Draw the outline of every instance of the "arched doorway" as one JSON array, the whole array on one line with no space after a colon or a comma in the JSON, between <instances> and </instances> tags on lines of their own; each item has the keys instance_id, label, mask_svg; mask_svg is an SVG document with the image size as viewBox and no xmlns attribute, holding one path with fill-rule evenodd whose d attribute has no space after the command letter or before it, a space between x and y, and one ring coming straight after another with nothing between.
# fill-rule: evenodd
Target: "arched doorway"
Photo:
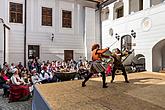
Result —
<instances>
[{"instance_id":1,"label":"arched doorway","mask_svg":"<svg viewBox=\"0 0 165 110\"><path fill-rule=\"evenodd\" d=\"M164 39L160 41L155 45L153 46L152 51L152 71L157 72L158 72L164 68L165 68L165 50L164 52L165 48L164 50L165 46L165 39Z\"/></svg>"}]
</instances>

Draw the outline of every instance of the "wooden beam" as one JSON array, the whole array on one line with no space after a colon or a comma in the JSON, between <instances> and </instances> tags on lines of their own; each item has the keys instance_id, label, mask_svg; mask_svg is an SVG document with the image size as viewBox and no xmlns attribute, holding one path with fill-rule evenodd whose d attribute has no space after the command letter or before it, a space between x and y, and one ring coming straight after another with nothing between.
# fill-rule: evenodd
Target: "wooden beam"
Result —
<instances>
[{"instance_id":1,"label":"wooden beam","mask_svg":"<svg viewBox=\"0 0 165 110\"><path fill-rule=\"evenodd\" d=\"M98 3L101 3L99 1L95 0L84 0L86 1Z\"/></svg>"},{"instance_id":2,"label":"wooden beam","mask_svg":"<svg viewBox=\"0 0 165 110\"><path fill-rule=\"evenodd\" d=\"M98 8L102 8L118 0L106 0L102 2L98 5Z\"/></svg>"}]
</instances>

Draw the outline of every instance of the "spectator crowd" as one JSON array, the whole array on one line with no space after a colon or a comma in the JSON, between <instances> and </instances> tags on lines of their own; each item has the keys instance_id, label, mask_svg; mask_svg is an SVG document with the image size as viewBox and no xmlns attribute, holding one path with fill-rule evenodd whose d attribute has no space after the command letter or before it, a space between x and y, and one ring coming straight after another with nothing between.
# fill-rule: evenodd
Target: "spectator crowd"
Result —
<instances>
[{"instance_id":1,"label":"spectator crowd","mask_svg":"<svg viewBox=\"0 0 165 110\"><path fill-rule=\"evenodd\" d=\"M71 60L66 62L64 61L52 61L50 62L49 60L41 62L36 58L28 61L28 66L27 68L23 66L21 62L20 62L17 64L11 63L10 65L6 62L4 63L2 68L0 68L0 88L2 88L4 93L3 96L3 97L7 97L9 98L9 102L24 100L30 99L28 98L31 97L33 92L33 85L38 84L43 84L45 83L58 82L62 80L55 74L57 73L74 72L78 73L76 79L80 79L84 78L85 74L87 74L89 73L90 63L91 62L89 62L81 57L80 57L78 61L74 61L72 58Z\"/></svg>"}]
</instances>

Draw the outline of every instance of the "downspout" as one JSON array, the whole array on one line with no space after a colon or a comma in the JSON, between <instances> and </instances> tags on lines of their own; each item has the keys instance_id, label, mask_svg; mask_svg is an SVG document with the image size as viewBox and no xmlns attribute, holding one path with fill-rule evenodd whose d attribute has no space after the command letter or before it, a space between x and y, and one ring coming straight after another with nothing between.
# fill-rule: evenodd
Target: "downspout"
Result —
<instances>
[{"instance_id":1,"label":"downspout","mask_svg":"<svg viewBox=\"0 0 165 110\"><path fill-rule=\"evenodd\" d=\"M26 23L27 9L27 0L25 0L25 6L24 11L25 9L24 16L24 67L26 67L26 30L27 32L26 27Z\"/></svg>"},{"instance_id":2,"label":"downspout","mask_svg":"<svg viewBox=\"0 0 165 110\"><path fill-rule=\"evenodd\" d=\"M9 31L11 29L5 24L3 24L4 30L4 64L6 61L6 27ZM2 18L2 20L3 20L3 19ZM4 23L4 22L3 21L3 23Z\"/></svg>"},{"instance_id":3,"label":"downspout","mask_svg":"<svg viewBox=\"0 0 165 110\"><path fill-rule=\"evenodd\" d=\"M4 64L6 61L6 30L4 25Z\"/></svg>"},{"instance_id":4,"label":"downspout","mask_svg":"<svg viewBox=\"0 0 165 110\"><path fill-rule=\"evenodd\" d=\"M102 48L102 25L101 12L102 8L99 7L99 21L100 27L99 25L100 29L100 48Z\"/></svg>"}]
</instances>

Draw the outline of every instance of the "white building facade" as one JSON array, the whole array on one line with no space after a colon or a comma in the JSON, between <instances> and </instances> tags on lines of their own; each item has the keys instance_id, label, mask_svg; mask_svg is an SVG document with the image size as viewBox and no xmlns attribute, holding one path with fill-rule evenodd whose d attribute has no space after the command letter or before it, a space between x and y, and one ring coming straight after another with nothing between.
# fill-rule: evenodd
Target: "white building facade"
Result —
<instances>
[{"instance_id":1,"label":"white building facade","mask_svg":"<svg viewBox=\"0 0 165 110\"><path fill-rule=\"evenodd\" d=\"M129 42L132 47L130 48L134 49L135 55L140 54L144 55L145 59L145 67L147 71L159 71L163 68L165 67L165 14L165 4L164 0L119 0L109 5L104 9L103 10L103 15L102 13L103 18L102 25L102 37L103 35L102 41L103 47L111 46L111 50L112 49L117 47L123 49L123 44L121 40L122 36L127 35L133 36L130 33L135 34L136 31L136 35L133 35L134 37L132 37L130 42ZM119 36L119 40L115 39Z\"/></svg>"},{"instance_id":2,"label":"white building facade","mask_svg":"<svg viewBox=\"0 0 165 110\"><path fill-rule=\"evenodd\" d=\"M90 61L90 52L91 52L90 48L93 43L100 43L100 38L99 15L97 11L95 10L96 6L95 2L86 1L82 0L0 0L0 18L2 18L5 23L0 23L0 45L1 43L0 52L0 60L1 66L4 61L11 63L16 63L21 62L23 63L25 59L27 64L28 59L33 56L38 57L42 61L51 60L49 61L56 60L63 60L72 59L77 60L80 56L85 57ZM5 24L11 29L6 32L5 38L5 50L4 47L4 30L3 25ZM14 19L13 16L17 16L17 19ZM26 53L26 58L25 57L24 53ZM6 54L4 59L4 53ZM25 8L25 3L26 5L26 11ZM25 49L24 44L26 47Z\"/></svg>"}]
</instances>

